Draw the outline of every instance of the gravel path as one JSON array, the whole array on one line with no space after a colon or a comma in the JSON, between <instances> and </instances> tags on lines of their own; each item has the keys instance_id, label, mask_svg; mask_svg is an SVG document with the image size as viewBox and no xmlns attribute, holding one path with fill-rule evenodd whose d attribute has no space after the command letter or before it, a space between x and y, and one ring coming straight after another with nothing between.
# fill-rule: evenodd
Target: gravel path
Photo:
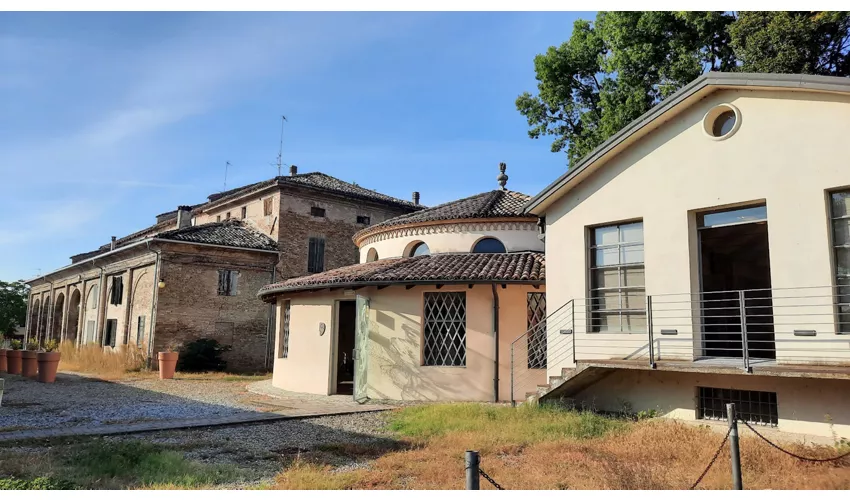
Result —
<instances>
[{"instance_id":1,"label":"gravel path","mask_svg":"<svg viewBox=\"0 0 850 500\"><path fill-rule=\"evenodd\" d=\"M52 428L63 426L100 425L118 423L226 416L260 410L245 388L245 383L214 380L193 380L163 381L156 379L145 379L110 382L62 372L54 384L43 384L14 375L5 375L5 389L0 414L0 432L27 429Z\"/></svg>"}]
</instances>

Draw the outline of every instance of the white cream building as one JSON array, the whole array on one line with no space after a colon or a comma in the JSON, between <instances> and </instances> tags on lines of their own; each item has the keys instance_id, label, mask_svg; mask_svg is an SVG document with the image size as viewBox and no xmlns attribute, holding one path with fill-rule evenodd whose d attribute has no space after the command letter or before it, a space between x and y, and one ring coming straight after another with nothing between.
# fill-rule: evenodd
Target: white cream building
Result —
<instances>
[{"instance_id":1,"label":"white cream building","mask_svg":"<svg viewBox=\"0 0 850 500\"><path fill-rule=\"evenodd\" d=\"M548 375L555 377L551 386L539 389L543 398L566 398L604 410L652 410L681 419L724 419L726 402L736 402L741 417L755 423L815 436L850 436L850 229L850 79L797 75L708 73L697 79L605 142L526 204L525 212L545 219L548 317Z\"/></svg>"}]
</instances>

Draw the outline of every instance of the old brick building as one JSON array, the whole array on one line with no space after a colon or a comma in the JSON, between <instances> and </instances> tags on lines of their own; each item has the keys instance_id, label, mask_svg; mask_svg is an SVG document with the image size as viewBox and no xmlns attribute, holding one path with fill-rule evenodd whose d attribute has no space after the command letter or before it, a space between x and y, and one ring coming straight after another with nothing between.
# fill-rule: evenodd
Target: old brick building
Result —
<instances>
[{"instance_id":1,"label":"old brick building","mask_svg":"<svg viewBox=\"0 0 850 500\"><path fill-rule=\"evenodd\" d=\"M417 202L407 202L319 173L299 174L293 165L289 176L279 177L208 196L206 202L157 215L155 225L106 244L96 250L71 257L71 264L27 281L31 288L27 324L27 339L71 340L80 344L98 343L112 349L128 344L140 347L152 359L164 348L178 349L184 342L199 338L213 338L233 349L225 355L229 368L236 370L257 370L269 365L273 341L270 336L273 310L255 298L261 287L276 280L318 272L358 262L358 253L351 236L365 227L420 208Z\"/></svg>"}]
</instances>

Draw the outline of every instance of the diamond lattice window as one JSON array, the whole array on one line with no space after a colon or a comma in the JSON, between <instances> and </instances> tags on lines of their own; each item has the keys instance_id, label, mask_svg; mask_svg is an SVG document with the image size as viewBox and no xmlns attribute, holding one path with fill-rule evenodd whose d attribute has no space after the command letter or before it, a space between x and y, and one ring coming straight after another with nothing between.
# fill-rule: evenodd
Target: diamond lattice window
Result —
<instances>
[{"instance_id":1,"label":"diamond lattice window","mask_svg":"<svg viewBox=\"0 0 850 500\"><path fill-rule=\"evenodd\" d=\"M282 325L280 333L281 336L279 344L280 344L279 355L280 358L288 358L290 330L290 301L285 301L283 306Z\"/></svg>"},{"instance_id":2,"label":"diamond lattice window","mask_svg":"<svg viewBox=\"0 0 850 500\"><path fill-rule=\"evenodd\" d=\"M425 366L466 366L466 292L436 292L434 293L424 293L424 362Z\"/></svg>"},{"instance_id":3,"label":"diamond lattice window","mask_svg":"<svg viewBox=\"0 0 850 500\"><path fill-rule=\"evenodd\" d=\"M547 358L546 317L546 298L545 293L536 292L527 294L527 325L528 331L527 340L528 344L527 348L528 352L528 368L533 369L537 369L546 368Z\"/></svg>"}]
</instances>

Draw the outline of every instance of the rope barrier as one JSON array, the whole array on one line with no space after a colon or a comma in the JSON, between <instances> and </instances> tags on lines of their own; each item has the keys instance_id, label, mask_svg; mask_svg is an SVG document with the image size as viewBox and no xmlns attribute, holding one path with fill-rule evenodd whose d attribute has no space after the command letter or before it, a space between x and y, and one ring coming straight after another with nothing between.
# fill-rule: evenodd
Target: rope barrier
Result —
<instances>
[{"instance_id":1,"label":"rope barrier","mask_svg":"<svg viewBox=\"0 0 850 500\"><path fill-rule=\"evenodd\" d=\"M747 427L757 436L776 449L799 460L818 463L838 461L850 455L850 451L836 457L824 459L804 457L796 454L787 450L772 442L760 433L751 425L744 420L738 420L741 422Z\"/></svg>"},{"instance_id":2,"label":"rope barrier","mask_svg":"<svg viewBox=\"0 0 850 500\"><path fill-rule=\"evenodd\" d=\"M718 458L721 452L728 440L731 432L731 428L730 427L713 457L706 468L703 472L695 482L689 489L693 490L697 487L707 474L714 464Z\"/></svg>"}]
</instances>

